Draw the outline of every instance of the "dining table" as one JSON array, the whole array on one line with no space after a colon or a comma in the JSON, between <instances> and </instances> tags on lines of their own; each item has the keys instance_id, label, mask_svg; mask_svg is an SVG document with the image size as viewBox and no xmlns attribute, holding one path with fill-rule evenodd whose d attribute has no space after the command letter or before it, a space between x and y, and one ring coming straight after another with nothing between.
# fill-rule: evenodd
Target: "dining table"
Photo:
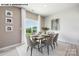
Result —
<instances>
[{"instance_id":1,"label":"dining table","mask_svg":"<svg viewBox=\"0 0 79 59\"><path fill-rule=\"evenodd\" d=\"M48 34L42 34L40 35L33 35L30 37L35 38L41 45L41 42L44 40L48 40L45 38L50 37Z\"/></svg>"},{"instance_id":2,"label":"dining table","mask_svg":"<svg viewBox=\"0 0 79 59\"><path fill-rule=\"evenodd\" d=\"M39 46L38 49L39 52L43 53L42 48L43 47L47 46L46 45L46 43L45 43L51 36L52 35L53 39L56 35L55 34L42 34L38 35L31 35L32 40L31 38L31 40L40 44L37 45Z\"/></svg>"},{"instance_id":3,"label":"dining table","mask_svg":"<svg viewBox=\"0 0 79 59\"><path fill-rule=\"evenodd\" d=\"M37 48L41 51L39 52L42 52L42 46L43 48L42 43L43 41L47 40L47 37L51 37L47 34L41 34L39 35L31 35L32 39L32 41L35 41L39 43L39 48Z\"/></svg>"}]
</instances>

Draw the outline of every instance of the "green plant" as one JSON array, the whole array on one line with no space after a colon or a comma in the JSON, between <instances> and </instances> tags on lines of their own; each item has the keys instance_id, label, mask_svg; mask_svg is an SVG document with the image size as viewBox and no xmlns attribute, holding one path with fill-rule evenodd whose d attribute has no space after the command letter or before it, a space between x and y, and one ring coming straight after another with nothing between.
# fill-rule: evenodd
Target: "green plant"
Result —
<instances>
[{"instance_id":1,"label":"green plant","mask_svg":"<svg viewBox=\"0 0 79 59\"><path fill-rule=\"evenodd\" d=\"M36 32L37 32L37 27L36 26L34 27L26 28L26 34L30 36L31 35Z\"/></svg>"}]
</instances>

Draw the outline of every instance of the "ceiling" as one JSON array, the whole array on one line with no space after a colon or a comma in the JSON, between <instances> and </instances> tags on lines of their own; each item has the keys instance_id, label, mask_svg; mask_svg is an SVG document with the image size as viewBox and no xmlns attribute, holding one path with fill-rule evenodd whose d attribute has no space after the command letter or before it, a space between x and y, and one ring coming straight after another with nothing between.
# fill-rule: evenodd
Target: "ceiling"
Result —
<instances>
[{"instance_id":1,"label":"ceiling","mask_svg":"<svg viewBox=\"0 0 79 59\"><path fill-rule=\"evenodd\" d=\"M44 16L48 16L61 11L66 10L73 7L78 6L79 6L79 4L77 3L31 3L27 5L23 5L22 7L29 11L33 12L34 13L39 14Z\"/></svg>"}]
</instances>

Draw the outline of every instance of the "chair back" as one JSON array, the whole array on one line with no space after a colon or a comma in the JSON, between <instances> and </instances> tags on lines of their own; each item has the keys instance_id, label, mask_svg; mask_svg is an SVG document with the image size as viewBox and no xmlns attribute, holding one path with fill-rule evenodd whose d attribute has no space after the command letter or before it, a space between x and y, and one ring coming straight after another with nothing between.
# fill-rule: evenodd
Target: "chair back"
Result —
<instances>
[{"instance_id":1,"label":"chair back","mask_svg":"<svg viewBox=\"0 0 79 59\"><path fill-rule=\"evenodd\" d=\"M28 46L32 46L32 42L29 35L26 35L26 39L27 43Z\"/></svg>"},{"instance_id":2,"label":"chair back","mask_svg":"<svg viewBox=\"0 0 79 59\"><path fill-rule=\"evenodd\" d=\"M52 44L52 40L53 36L51 33L48 38L47 36L47 40L46 43L48 44Z\"/></svg>"}]
</instances>

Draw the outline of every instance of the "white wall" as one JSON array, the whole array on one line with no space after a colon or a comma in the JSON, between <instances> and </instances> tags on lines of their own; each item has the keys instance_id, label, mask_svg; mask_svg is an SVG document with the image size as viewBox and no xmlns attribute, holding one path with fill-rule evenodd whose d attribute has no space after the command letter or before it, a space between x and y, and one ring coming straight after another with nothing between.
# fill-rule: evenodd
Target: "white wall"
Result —
<instances>
[{"instance_id":1,"label":"white wall","mask_svg":"<svg viewBox=\"0 0 79 59\"><path fill-rule=\"evenodd\" d=\"M26 10L22 8L21 10L21 14L22 22L22 43L26 42L25 38L26 40L26 38L25 34L24 36L25 32L24 28L25 30L24 25L24 20L26 20Z\"/></svg>"},{"instance_id":2,"label":"white wall","mask_svg":"<svg viewBox=\"0 0 79 59\"><path fill-rule=\"evenodd\" d=\"M38 32L40 32L41 28L41 22L40 24L41 20L40 15L38 15L38 21L39 27L38 28Z\"/></svg>"},{"instance_id":3,"label":"white wall","mask_svg":"<svg viewBox=\"0 0 79 59\"><path fill-rule=\"evenodd\" d=\"M60 31L59 40L62 41L68 42L76 44L78 43L79 45L79 7L78 6L67 10L65 10L63 11L55 14L51 16L46 18L45 26L49 27L50 29L51 27L51 20L55 18L59 18L60 20Z\"/></svg>"}]
</instances>

